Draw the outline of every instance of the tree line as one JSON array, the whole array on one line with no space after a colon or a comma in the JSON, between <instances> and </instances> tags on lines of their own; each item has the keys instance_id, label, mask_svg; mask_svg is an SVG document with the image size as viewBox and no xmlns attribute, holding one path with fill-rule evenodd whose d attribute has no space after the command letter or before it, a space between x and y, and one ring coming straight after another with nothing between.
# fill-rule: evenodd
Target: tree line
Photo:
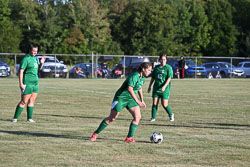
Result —
<instances>
[{"instance_id":1,"label":"tree line","mask_svg":"<svg viewBox=\"0 0 250 167\"><path fill-rule=\"evenodd\" d=\"M159 55L163 53L173 56L231 56L250 57L250 0L0 0L0 53L21 53L26 52L26 47L28 43L33 42L38 44L40 53L84 54L91 54L92 52L100 54L121 55ZM74 57L68 57L63 61L69 61Z\"/></svg>"}]
</instances>

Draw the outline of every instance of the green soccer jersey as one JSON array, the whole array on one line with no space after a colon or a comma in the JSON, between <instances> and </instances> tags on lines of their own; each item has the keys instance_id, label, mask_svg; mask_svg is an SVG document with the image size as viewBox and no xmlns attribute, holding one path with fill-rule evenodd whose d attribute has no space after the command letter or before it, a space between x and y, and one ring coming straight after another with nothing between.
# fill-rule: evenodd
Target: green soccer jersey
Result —
<instances>
[{"instance_id":1,"label":"green soccer jersey","mask_svg":"<svg viewBox=\"0 0 250 167\"><path fill-rule=\"evenodd\" d=\"M152 77L155 81L154 86L154 90L157 91L161 91L162 86L165 84L168 78L173 78L173 71L171 66L167 64L165 66L161 68L160 65L156 66L153 71L152 76ZM169 83L167 87L167 88L171 86L171 83Z\"/></svg>"},{"instance_id":2,"label":"green soccer jersey","mask_svg":"<svg viewBox=\"0 0 250 167\"><path fill-rule=\"evenodd\" d=\"M117 91L115 95L114 100L118 100L118 98L122 100L130 100L132 98L128 91L128 86L134 87L133 88L133 90L135 94L141 89L145 81L145 78L144 77L140 78L139 73L137 72L130 74L127 79L126 79L122 85Z\"/></svg>"},{"instance_id":3,"label":"green soccer jersey","mask_svg":"<svg viewBox=\"0 0 250 167\"><path fill-rule=\"evenodd\" d=\"M21 61L20 68L24 70L24 74L23 83L36 82L38 81L38 69L39 63L36 57L34 57L29 54L25 55Z\"/></svg>"}]
</instances>

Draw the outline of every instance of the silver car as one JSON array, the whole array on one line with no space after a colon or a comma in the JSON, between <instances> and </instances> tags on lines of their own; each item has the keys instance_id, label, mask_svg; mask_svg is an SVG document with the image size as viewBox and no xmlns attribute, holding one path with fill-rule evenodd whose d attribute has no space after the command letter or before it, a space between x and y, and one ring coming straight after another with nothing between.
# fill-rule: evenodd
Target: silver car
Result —
<instances>
[{"instance_id":1,"label":"silver car","mask_svg":"<svg viewBox=\"0 0 250 167\"><path fill-rule=\"evenodd\" d=\"M233 72L233 76L238 77L250 77L250 61L246 61L238 63L237 67L235 68Z\"/></svg>"}]
</instances>

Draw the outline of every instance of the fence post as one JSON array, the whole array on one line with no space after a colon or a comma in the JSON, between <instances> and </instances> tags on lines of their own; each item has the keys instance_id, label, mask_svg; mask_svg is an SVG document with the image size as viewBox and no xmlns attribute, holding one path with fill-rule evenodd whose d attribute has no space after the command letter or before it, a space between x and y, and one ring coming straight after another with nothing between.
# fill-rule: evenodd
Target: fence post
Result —
<instances>
[{"instance_id":1,"label":"fence post","mask_svg":"<svg viewBox=\"0 0 250 167\"><path fill-rule=\"evenodd\" d=\"M18 74L17 73L16 68L17 64L16 66L16 55L15 53L14 60L15 58L15 62L14 65L15 63L14 68L14 75Z\"/></svg>"},{"instance_id":2,"label":"fence post","mask_svg":"<svg viewBox=\"0 0 250 167\"><path fill-rule=\"evenodd\" d=\"M126 63L125 59L126 57L124 55L124 65L123 70L124 78L126 78L125 71L126 73L125 66L126 68L125 61Z\"/></svg>"},{"instance_id":3,"label":"fence post","mask_svg":"<svg viewBox=\"0 0 250 167\"><path fill-rule=\"evenodd\" d=\"M94 55L96 56L96 78L98 78L98 54ZM99 68L99 70L100 70L100 69Z\"/></svg>"},{"instance_id":4,"label":"fence post","mask_svg":"<svg viewBox=\"0 0 250 167\"><path fill-rule=\"evenodd\" d=\"M94 77L94 65L93 60L94 62L94 57L93 56L94 56L92 51L92 77L93 79Z\"/></svg>"},{"instance_id":5,"label":"fence post","mask_svg":"<svg viewBox=\"0 0 250 167\"><path fill-rule=\"evenodd\" d=\"M233 69L232 66L234 65L232 63L233 59L232 61L233 58L231 56L231 69L230 78L232 78Z\"/></svg>"},{"instance_id":6,"label":"fence post","mask_svg":"<svg viewBox=\"0 0 250 167\"><path fill-rule=\"evenodd\" d=\"M57 70L56 63L56 59L57 59L55 54L54 58L55 56L55 69L54 76L56 79L56 68Z\"/></svg>"},{"instance_id":7,"label":"fence post","mask_svg":"<svg viewBox=\"0 0 250 167\"><path fill-rule=\"evenodd\" d=\"M197 59L197 55L195 58L196 63L195 61L196 65L197 66L198 66ZM196 71L198 70L195 70L195 79L197 79L197 74Z\"/></svg>"}]
</instances>

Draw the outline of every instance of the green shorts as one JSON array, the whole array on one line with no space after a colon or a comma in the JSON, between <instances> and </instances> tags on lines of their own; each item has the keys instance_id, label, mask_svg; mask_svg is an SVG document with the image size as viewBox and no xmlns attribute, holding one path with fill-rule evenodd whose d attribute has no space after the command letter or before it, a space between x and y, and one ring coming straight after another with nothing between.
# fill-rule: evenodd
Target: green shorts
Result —
<instances>
[{"instance_id":1,"label":"green shorts","mask_svg":"<svg viewBox=\"0 0 250 167\"><path fill-rule=\"evenodd\" d=\"M39 92L39 84L37 83L33 83L35 84L27 84L25 85L25 89L23 90L21 90L21 94L24 95L28 94L37 93Z\"/></svg>"},{"instance_id":2,"label":"green shorts","mask_svg":"<svg viewBox=\"0 0 250 167\"><path fill-rule=\"evenodd\" d=\"M160 90L156 90L158 91L154 90L152 96L154 98L161 98L165 100L168 100L170 96L170 88L165 88L167 89L163 92Z\"/></svg>"},{"instance_id":3,"label":"green shorts","mask_svg":"<svg viewBox=\"0 0 250 167\"><path fill-rule=\"evenodd\" d=\"M124 108L126 107L127 109L137 106L139 106L138 103L136 103L134 99L128 100L119 100L121 99L117 100L117 98L115 101L114 99L111 107L111 110L115 110L115 111L119 112Z\"/></svg>"}]
</instances>

